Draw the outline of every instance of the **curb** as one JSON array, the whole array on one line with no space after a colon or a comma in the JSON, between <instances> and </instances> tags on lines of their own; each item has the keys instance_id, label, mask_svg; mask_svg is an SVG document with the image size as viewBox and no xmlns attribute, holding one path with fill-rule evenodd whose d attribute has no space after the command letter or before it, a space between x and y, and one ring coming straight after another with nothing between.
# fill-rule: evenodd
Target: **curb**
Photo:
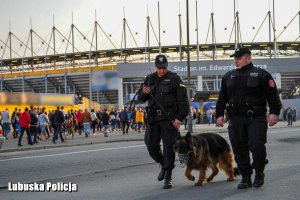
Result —
<instances>
[{"instance_id":1,"label":"curb","mask_svg":"<svg viewBox=\"0 0 300 200\"><path fill-rule=\"evenodd\" d=\"M58 145L48 146L29 147L24 147L26 148L21 147L21 148L10 149L6 149L0 150L0 154L3 153L15 152L24 151L37 150L48 149L61 148L66 147L83 146L91 145L96 144L112 143L119 142L125 142L138 141L142 141L145 139L117 139L119 140L101 141L89 142L85 143L69 144Z\"/></svg>"}]
</instances>

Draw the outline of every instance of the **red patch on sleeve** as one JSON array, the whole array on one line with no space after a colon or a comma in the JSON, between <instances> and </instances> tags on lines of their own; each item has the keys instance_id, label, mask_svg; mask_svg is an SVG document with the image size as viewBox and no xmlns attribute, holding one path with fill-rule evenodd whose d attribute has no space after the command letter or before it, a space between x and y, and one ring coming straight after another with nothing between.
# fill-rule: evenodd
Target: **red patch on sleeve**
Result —
<instances>
[{"instance_id":1,"label":"red patch on sleeve","mask_svg":"<svg viewBox=\"0 0 300 200\"><path fill-rule=\"evenodd\" d=\"M275 83L274 80L269 80L269 86L273 88L275 87Z\"/></svg>"}]
</instances>

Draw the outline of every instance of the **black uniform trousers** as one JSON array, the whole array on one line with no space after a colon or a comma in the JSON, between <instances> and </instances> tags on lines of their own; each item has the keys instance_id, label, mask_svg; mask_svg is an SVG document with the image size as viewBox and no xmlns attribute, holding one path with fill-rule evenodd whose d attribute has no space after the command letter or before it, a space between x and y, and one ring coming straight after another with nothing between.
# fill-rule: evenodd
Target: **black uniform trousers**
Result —
<instances>
[{"instance_id":1,"label":"black uniform trousers","mask_svg":"<svg viewBox=\"0 0 300 200\"><path fill-rule=\"evenodd\" d=\"M247 115L240 115L238 116L231 116L229 123L229 136L233 150L234 156L235 156L235 160L242 175L243 176L250 176L253 172L253 168L257 172L263 172L265 167L266 152L267 130L268 129L266 117L264 116L250 119ZM252 153L253 163L251 166L250 159L250 152Z\"/></svg>"},{"instance_id":2,"label":"black uniform trousers","mask_svg":"<svg viewBox=\"0 0 300 200\"><path fill-rule=\"evenodd\" d=\"M149 125L148 129L145 134L145 143L149 152L150 155L156 162L161 164L163 169L170 170L171 170L176 166L174 165L175 159L175 153L173 149L173 145L175 144L178 134L178 132L170 120L166 119L165 120L157 121L150 125ZM162 139L163 146L163 150L162 152L160 143Z\"/></svg>"}]
</instances>

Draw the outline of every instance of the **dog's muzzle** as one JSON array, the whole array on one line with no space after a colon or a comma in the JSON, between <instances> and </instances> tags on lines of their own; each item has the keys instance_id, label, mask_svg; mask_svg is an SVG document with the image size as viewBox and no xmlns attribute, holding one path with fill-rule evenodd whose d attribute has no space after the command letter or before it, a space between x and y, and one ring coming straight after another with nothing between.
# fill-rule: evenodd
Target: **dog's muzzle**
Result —
<instances>
[{"instance_id":1,"label":"dog's muzzle","mask_svg":"<svg viewBox=\"0 0 300 200\"><path fill-rule=\"evenodd\" d=\"M188 159L188 155L186 154L178 154L179 167L180 167L184 168L186 164L186 160Z\"/></svg>"}]
</instances>

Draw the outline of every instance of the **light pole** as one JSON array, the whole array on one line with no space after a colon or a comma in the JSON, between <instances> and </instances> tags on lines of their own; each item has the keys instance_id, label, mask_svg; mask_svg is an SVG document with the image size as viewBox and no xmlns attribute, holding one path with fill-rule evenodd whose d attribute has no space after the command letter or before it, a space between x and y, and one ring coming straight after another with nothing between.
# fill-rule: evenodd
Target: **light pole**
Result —
<instances>
[{"instance_id":1,"label":"light pole","mask_svg":"<svg viewBox=\"0 0 300 200\"><path fill-rule=\"evenodd\" d=\"M190 78L190 49L189 32L189 5L188 0L186 0L186 9L187 31L187 47L186 51L187 55L187 73L188 83L187 92L189 104L188 124L188 131L192 133L193 132L192 127L191 110L190 111L191 105L191 100L190 102L191 97Z\"/></svg>"},{"instance_id":2,"label":"light pole","mask_svg":"<svg viewBox=\"0 0 300 200\"><path fill-rule=\"evenodd\" d=\"M197 45L197 61L199 61L199 34L198 19L198 4L197 0L196 1L196 31Z\"/></svg>"},{"instance_id":3,"label":"light pole","mask_svg":"<svg viewBox=\"0 0 300 200\"><path fill-rule=\"evenodd\" d=\"M277 44L276 31L275 16L275 1L273 0L273 27L274 41L274 58L277 58Z\"/></svg>"}]
</instances>

